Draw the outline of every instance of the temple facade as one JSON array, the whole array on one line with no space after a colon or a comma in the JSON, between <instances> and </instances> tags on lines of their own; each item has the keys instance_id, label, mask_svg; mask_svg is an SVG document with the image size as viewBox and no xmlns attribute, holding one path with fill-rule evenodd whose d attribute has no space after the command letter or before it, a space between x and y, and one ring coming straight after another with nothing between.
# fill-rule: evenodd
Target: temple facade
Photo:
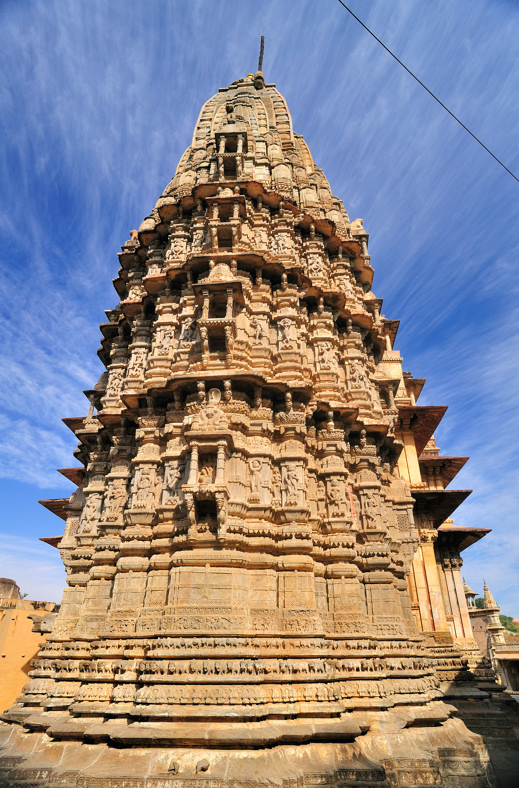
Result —
<instances>
[{"instance_id":1,"label":"temple facade","mask_svg":"<svg viewBox=\"0 0 519 788\"><path fill-rule=\"evenodd\" d=\"M371 289L373 273L363 221L352 221L293 126L284 97L258 72L219 91L203 107L190 145L154 210L122 248L115 286L120 301L101 326L104 373L91 392L88 416L63 419L77 437L79 466L61 471L78 486L71 498L42 502L66 522L58 544L67 572L67 587L51 635L39 654L28 683L0 727L0 785L162 788L211 781L211 786L314 785L492 785L492 769L482 738L466 727L447 698L487 698L492 675L470 669L473 640L459 569L459 553L484 532L455 527L448 518L468 492L445 489L466 458L440 457L432 436L445 408L416 405L423 382L402 371L402 359L393 346L398 322L386 319Z\"/></svg>"}]
</instances>

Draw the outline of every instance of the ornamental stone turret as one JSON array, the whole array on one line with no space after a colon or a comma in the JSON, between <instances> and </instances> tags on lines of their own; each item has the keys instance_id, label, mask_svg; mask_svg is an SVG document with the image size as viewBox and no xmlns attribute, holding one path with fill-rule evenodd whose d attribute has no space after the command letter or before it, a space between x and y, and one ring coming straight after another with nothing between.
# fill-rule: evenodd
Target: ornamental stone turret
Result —
<instances>
[{"instance_id":1,"label":"ornamental stone turret","mask_svg":"<svg viewBox=\"0 0 519 788\"><path fill-rule=\"evenodd\" d=\"M423 464L430 485L421 484L418 459L445 409L416 406L421 383L401 371L401 357L392 349L397 324L381 315L382 302L370 292L373 273L363 221L350 219L292 123L285 99L259 72L221 90L202 107L191 144L154 209L122 248L115 286L120 300L103 325L100 357L107 370L88 394L92 407L88 417L64 420L77 436L79 469L64 469L79 487L69 501L43 502L67 521L59 547L67 570L67 586L55 626L0 734L6 741L5 780L28 779L32 785L166 786L199 781L206 771L215 785L263 785L272 780L335 785L342 772L375 785L434 783L450 785L462 761L472 786L487 785L488 758L480 738L469 732L442 699L438 654L416 625L408 583L425 598L413 560L420 549L435 596L430 617L446 624L439 575L433 567L435 530L446 518L445 464L430 458ZM441 654L453 674L465 672L452 640L443 638Z\"/></svg>"}]
</instances>

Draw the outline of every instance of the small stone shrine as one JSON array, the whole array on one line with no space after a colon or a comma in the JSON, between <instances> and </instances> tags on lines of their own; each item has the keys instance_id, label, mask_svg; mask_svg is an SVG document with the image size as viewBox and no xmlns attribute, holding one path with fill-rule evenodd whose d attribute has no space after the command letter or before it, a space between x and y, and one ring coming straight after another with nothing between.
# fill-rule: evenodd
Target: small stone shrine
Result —
<instances>
[{"instance_id":1,"label":"small stone shrine","mask_svg":"<svg viewBox=\"0 0 519 788\"><path fill-rule=\"evenodd\" d=\"M397 324L381 315L381 300L374 297L367 234L360 219L351 221L293 125L283 96L258 72L221 90L203 106L191 144L155 208L123 247L115 286L121 302L107 313L100 356L107 369L93 390L86 392L91 404L87 417L64 419L77 436L80 467L61 470L79 486L70 499L43 502L67 521L59 546L67 572L67 588L52 632L36 660L28 683L0 726L0 785L48 788L257 788L275 783L281 786L491 786L492 770L482 738L469 730L444 698L445 686L464 687L463 698L479 692L449 631L439 595L420 628L426 586L420 579L425 561L429 587L441 594L439 575L434 575L434 538L452 508L430 511L442 500L442 464L429 457L421 469L432 482L415 485L398 464L416 462L445 409L419 409L414 400L421 383L402 372L400 355L392 350Z\"/></svg>"}]
</instances>

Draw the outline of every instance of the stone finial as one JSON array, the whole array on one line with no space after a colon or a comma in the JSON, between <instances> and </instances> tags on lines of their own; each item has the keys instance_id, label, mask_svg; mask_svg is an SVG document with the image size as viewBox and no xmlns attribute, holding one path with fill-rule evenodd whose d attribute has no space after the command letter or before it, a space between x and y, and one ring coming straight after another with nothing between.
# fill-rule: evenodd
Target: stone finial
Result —
<instances>
[{"instance_id":1,"label":"stone finial","mask_svg":"<svg viewBox=\"0 0 519 788\"><path fill-rule=\"evenodd\" d=\"M260 90L264 88L265 86L265 81L263 73L261 71L257 71L254 75L254 86L256 90Z\"/></svg>"},{"instance_id":2,"label":"stone finial","mask_svg":"<svg viewBox=\"0 0 519 788\"><path fill-rule=\"evenodd\" d=\"M493 597L493 596L488 587L485 580L483 580L484 586L484 607L487 609L495 609L499 610L500 609Z\"/></svg>"}]
</instances>

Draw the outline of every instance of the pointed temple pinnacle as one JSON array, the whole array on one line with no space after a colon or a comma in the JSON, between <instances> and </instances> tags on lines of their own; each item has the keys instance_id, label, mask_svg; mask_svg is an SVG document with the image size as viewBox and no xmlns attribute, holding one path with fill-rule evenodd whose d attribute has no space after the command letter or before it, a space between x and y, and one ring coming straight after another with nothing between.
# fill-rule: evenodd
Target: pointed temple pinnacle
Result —
<instances>
[{"instance_id":1,"label":"pointed temple pinnacle","mask_svg":"<svg viewBox=\"0 0 519 788\"><path fill-rule=\"evenodd\" d=\"M262 71L263 58L264 52L264 37L263 35L261 36L260 51L258 63L258 71Z\"/></svg>"}]
</instances>

